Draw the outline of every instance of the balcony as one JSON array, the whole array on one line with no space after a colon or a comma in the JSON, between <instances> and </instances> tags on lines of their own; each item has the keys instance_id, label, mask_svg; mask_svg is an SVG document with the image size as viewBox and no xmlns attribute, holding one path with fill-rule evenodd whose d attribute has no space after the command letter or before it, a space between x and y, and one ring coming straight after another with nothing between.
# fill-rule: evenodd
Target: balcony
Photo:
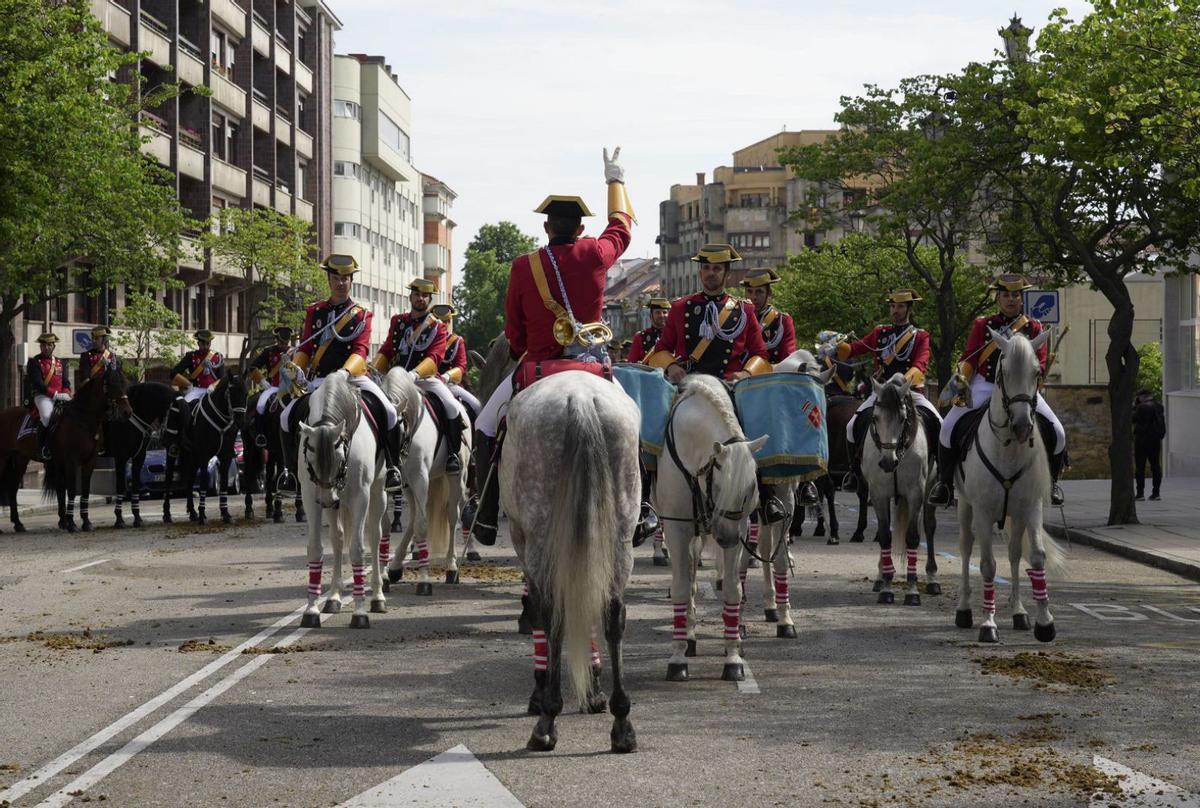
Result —
<instances>
[{"instance_id":1,"label":"balcony","mask_svg":"<svg viewBox=\"0 0 1200 808\"><path fill-rule=\"evenodd\" d=\"M253 204L265 207L271 207L271 202L270 183L255 175L253 182Z\"/></svg>"},{"instance_id":2,"label":"balcony","mask_svg":"<svg viewBox=\"0 0 1200 808\"><path fill-rule=\"evenodd\" d=\"M213 275L238 278L245 278L245 272L235 264L226 259L213 256L211 262L211 266Z\"/></svg>"},{"instance_id":3,"label":"balcony","mask_svg":"<svg viewBox=\"0 0 1200 808\"><path fill-rule=\"evenodd\" d=\"M200 181L205 181L204 168L205 154L199 149L186 144L181 140L178 146L178 162L177 169L179 173Z\"/></svg>"},{"instance_id":4,"label":"balcony","mask_svg":"<svg viewBox=\"0 0 1200 808\"><path fill-rule=\"evenodd\" d=\"M247 96L246 91L234 84L229 78L222 74L226 69L213 64L212 80L213 98L216 102L241 119L246 118L246 106Z\"/></svg>"},{"instance_id":5,"label":"balcony","mask_svg":"<svg viewBox=\"0 0 1200 808\"><path fill-rule=\"evenodd\" d=\"M100 22L103 29L113 41L128 48L131 43L130 12L111 0L91 0L91 12Z\"/></svg>"},{"instance_id":6,"label":"balcony","mask_svg":"<svg viewBox=\"0 0 1200 808\"><path fill-rule=\"evenodd\" d=\"M311 69L301 61L297 60L295 65L296 71L295 73L297 86L306 92L311 94L313 89L313 73Z\"/></svg>"},{"instance_id":7,"label":"balcony","mask_svg":"<svg viewBox=\"0 0 1200 808\"><path fill-rule=\"evenodd\" d=\"M191 47L184 46L186 41L181 35L179 39L178 60L177 68L180 79L191 86L196 87L204 85L204 65L202 56L197 49L194 53Z\"/></svg>"},{"instance_id":8,"label":"balcony","mask_svg":"<svg viewBox=\"0 0 1200 808\"><path fill-rule=\"evenodd\" d=\"M291 52L276 36L275 51L275 64L277 68L287 75L291 75Z\"/></svg>"},{"instance_id":9,"label":"balcony","mask_svg":"<svg viewBox=\"0 0 1200 808\"><path fill-rule=\"evenodd\" d=\"M312 136L297 128L295 131L295 148L297 153L304 158L311 158L314 153L314 145Z\"/></svg>"},{"instance_id":10,"label":"balcony","mask_svg":"<svg viewBox=\"0 0 1200 808\"><path fill-rule=\"evenodd\" d=\"M141 145L141 152L153 156L159 163L165 166L170 166L171 154L171 136L157 127L143 122L138 128L144 141Z\"/></svg>"},{"instance_id":11,"label":"balcony","mask_svg":"<svg viewBox=\"0 0 1200 808\"><path fill-rule=\"evenodd\" d=\"M252 122L254 126L264 132L270 132L271 113L267 105L255 98L252 100Z\"/></svg>"},{"instance_id":12,"label":"balcony","mask_svg":"<svg viewBox=\"0 0 1200 808\"><path fill-rule=\"evenodd\" d=\"M423 265L426 273L435 272L440 275L449 270L450 257L449 252L444 246L434 243L423 244L422 250L423 254Z\"/></svg>"},{"instance_id":13,"label":"balcony","mask_svg":"<svg viewBox=\"0 0 1200 808\"><path fill-rule=\"evenodd\" d=\"M276 186L275 201L274 206L277 211L288 216L292 213L292 197L290 193L281 186Z\"/></svg>"},{"instance_id":14,"label":"balcony","mask_svg":"<svg viewBox=\"0 0 1200 808\"><path fill-rule=\"evenodd\" d=\"M246 185L247 175L245 171L215 157L212 161L212 178L213 186L218 189L241 198L245 197L247 189Z\"/></svg>"},{"instance_id":15,"label":"balcony","mask_svg":"<svg viewBox=\"0 0 1200 808\"><path fill-rule=\"evenodd\" d=\"M183 254L179 262L179 266L197 271L203 270L204 260L203 251L195 238L185 236L181 238L182 248Z\"/></svg>"},{"instance_id":16,"label":"balcony","mask_svg":"<svg viewBox=\"0 0 1200 808\"><path fill-rule=\"evenodd\" d=\"M148 59L161 67L169 67L171 63L170 58L171 46L169 36L169 30L166 24L154 17L146 11L141 11L140 16L140 50L148 52Z\"/></svg>"},{"instance_id":17,"label":"balcony","mask_svg":"<svg viewBox=\"0 0 1200 808\"><path fill-rule=\"evenodd\" d=\"M247 13L240 5L232 0L212 0L211 7L213 16L240 38L245 37L247 32Z\"/></svg>"},{"instance_id":18,"label":"balcony","mask_svg":"<svg viewBox=\"0 0 1200 808\"><path fill-rule=\"evenodd\" d=\"M270 34L264 24L260 23L257 14L252 23L252 46L255 52L265 58L270 58Z\"/></svg>"},{"instance_id":19,"label":"balcony","mask_svg":"<svg viewBox=\"0 0 1200 808\"><path fill-rule=\"evenodd\" d=\"M291 131L292 133L292 126L291 122L286 115L277 109L275 120L275 132L277 140L286 146L290 146L292 142Z\"/></svg>"},{"instance_id":20,"label":"balcony","mask_svg":"<svg viewBox=\"0 0 1200 808\"><path fill-rule=\"evenodd\" d=\"M312 203L298 197L295 198L296 212L296 216L310 223L314 222L314 208Z\"/></svg>"}]
</instances>

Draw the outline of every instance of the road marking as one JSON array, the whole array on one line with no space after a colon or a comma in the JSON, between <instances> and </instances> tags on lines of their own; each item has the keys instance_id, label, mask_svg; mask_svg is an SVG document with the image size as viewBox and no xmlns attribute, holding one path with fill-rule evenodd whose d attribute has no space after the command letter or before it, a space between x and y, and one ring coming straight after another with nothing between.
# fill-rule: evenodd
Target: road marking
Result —
<instances>
[{"instance_id":1,"label":"road marking","mask_svg":"<svg viewBox=\"0 0 1200 808\"><path fill-rule=\"evenodd\" d=\"M460 744L341 804L337 808L383 808L454 805L469 808L523 808L523 804L475 757L465 745Z\"/></svg>"},{"instance_id":2,"label":"road marking","mask_svg":"<svg viewBox=\"0 0 1200 808\"><path fill-rule=\"evenodd\" d=\"M938 555L954 560L958 560L960 557L955 554L945 551L939 551ZM996 583L1006 585L1010 582L1005 578L997 574L994 579ZM971 563L970 569L978 573L980 572L979 566Z\"/></svg>"},{"instance_id":3,"label":"road marking","mask_svg":"<svg viewBox=\"0 0 1200 808\"><path fill-rule=\"evenodd\" d=\"M1123 792L1121 804L1130 808L1200 808L1200 796L1187 793L1181 788L1098 755L1093 755L1093 766L1105 774L1119 778L1120 787ZM1100 793L1090 799L1090 808L1098 808L1109 805L1112 801L1112 795Z\"/></svg>"},{"instance_id":4,"label":"road marking","mask_svg":"<svg viewBox=\"0 0 1200 808\"><path fill-rule=\"evenodd\" d=\"M745 680L737 682L737 688L740 693L749 694L760 694L760 690L757 682L753 675L749 665L743 662Z\"/></svg>"},{"instance_id":5,"label":"road marking","mask_svg":"<svg viewBox=\"0 0 1200 808\"><path fill-rule=\"evenodd\" d=\"M58 574L64 574L78 571L102 564L107 563L113 559L101 559L66 569L60 570Z\"/></svg>"}]
</instances>

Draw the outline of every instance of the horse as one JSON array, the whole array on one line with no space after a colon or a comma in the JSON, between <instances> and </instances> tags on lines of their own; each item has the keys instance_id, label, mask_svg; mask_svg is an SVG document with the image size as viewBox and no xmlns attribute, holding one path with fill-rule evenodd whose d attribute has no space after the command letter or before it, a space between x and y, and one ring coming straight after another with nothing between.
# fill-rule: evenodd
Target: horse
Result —
<instances>
[{"instance_id":1,"label":"horse","mask_svg":"<svg viewBox=\"0 0 1200 808\"><path fill-rule=\"evenodd\" d=\"M602 621L611 658L612 694L608 703L613 719L610 735L612 752L625 753L637 750L636 734L629 719L630 701L624 688L622 646L625 623L624 591L633 569L632 540L640 512L639 432L641 415L633 401L615 384L583 371L564 371L544 378L514 397L508 410L505 452L499 467L501 503L508 516L512 543L524 566L538 628L544 630L549 645L535 643L535 691L530 703L539 706L540 715L526 747L534 751L552 751L558 741L554 721L563 708L561 681L563 647L567 649L569 674L582 709L604 709L592 652L592 630Z\"/></svg>"},{"instance_id":2,"label":"horse","mask_svg":"<svg viewBox=\"0 0 1200 808\"><path fill-rule=\"evenodd\" d=\"M180 394L174 387L163 383L148 382L129 385L127 394L131 410L128 420L104 422L104 443L108 454L113 458L116 492L114 503L114 528L124 528L123 503L128 498L133 516L132 526L139 529L144 523L140 514L141 473L152 434L164 424L171 406ZM132 465L129 478L132 488L128 488L125 468L131 461Z\"/></svg>"},{"instance_id":3,"label":"horse","mask_svg":"<svg viewBox=\"0 0 1200 808\"><path fill-rule=\"evenodd\" d=\"M1026 558L1035 606L1034 637L1041 642L1051 642L1056 635L1046 584L1047 569L1058 574L1064 567L1063 550L1043 529L1042 513L1051 491L1051 481L1040 430L1035 428L1034 411L1038 394L1039 366L1036 351L1051 335L1047 329L1031 341L1020 333L1007 337L988 328L992 339L999 347L996 380L983 419L977 421L956 474L959 493L957 513L960 525L961 583L956 611L956 626L971 628L970 589L970 563L975 538L981 541L980 573L983 581L983 621L979 633L979 642L997 643L994 581L997 567L993 549L994 533L1007 533L1012 586L1010 598L1014 630L1029 630L1028 616L1020 596L1020 560Z\"/></svg>"},{"instance_id":4,"label":"horse","mask_svg":"<svg viewBox=\"0 0 1200 808\"><path fill-rule=\"evenodd\" d=\"M759 506L754 453L766 443L767 435L751 440L743 434L728 393L719 379L698 374L683 379L669 417L666 438L666 450L660 458L658 479L654 491L654 506L662 521L672 565L673 652L668 662L668 681L687 681L689 673L686 658L696 654L694 591L696 586L696 568L703 546L702 537L711 534L723 552L722 580L725 663L721 679L734 682L744 680L744 663L740 654L740 589L738 585L739 555L747 538L750 514Z\"/></svg>"},{"instance_id":5,"label":"horse","mask_svg":"<svg viewBox=\"0 0 1200 808\"><path fill-rule=\"evenodd\" d=\"M283 497L279 495L276 484L284 464L283 457L284 451L278 414L267 410L267 416L263 420L265 427L263 434L268 445L264 448L256 446L254 438L258 433L254 416L258 393L247 401L247 414L242 425L245 486L244 512L247 519L253 518L253 493L259 493L260 477L266 517L270 518L276 523L283 523ZM296 523L303 523L306 519L302 498L298 490L294 498Z\"/></svg>"},{"instance_id":6,"label":"horse","mask_svg":"<svg viewBox=\"0 0 1200 808\"><path fill-rule=\"evenodd\" d=\"M242 375L228 371L210 388L209 392L198 399L185 420L182 408L190 405L181 400L169 413L163 435L175 435L173 442L178 449L178 461L172 452L168 451L165 475L166 484L163 502L163 523L172 523L170 495L175 465L181 463L186 484L189 518L202 525L207 522L205 507L208 484L208 464L216 455L219 480L219 510L223 522L229 523L233 520L228 507L228 470L234 454L234 443L246 409L247 396L245 380ZM197 469L203 469L198 511L194 510L193 489L196 483Z\"/></svg>"},{"instance_id":7,"label":"horse","mask_svg":"<svg viewBox=\"0 0 1200 808\"><path fill-rule=\"evenodd\" d=\"M321 620L317 604L321 594L323 563L322 531L328 518L333 556L333 574L323 612L331 614L340 612L344 537L348 533L352 576L353 612L349 628L366 630L370 625L365 603L366 533L370 532L371 613L386 613L379 554L379 527L384 514L384 461L379 442L384 438L364 422L362 400L343 372L336 372L324 378L319 387L307 396L308 409L298 424L298 481L309 518L307 555L308 571L307 603L301 619L301 627L320 628Z\"/></svg>"},{"instance_id":8,"label":"horse","mask_svg":"<svg viewBox=\"0 0 1200 808\"><path fill-rule=\"evenodd\" d=\"M932 511L925 503L933 470L934 454L913 397L910 381L896 373L884 384L872 379L876 400L871 416L861 464L877 519L880 556L878 567L878 604L893 604L892 580L894 575L892 552L904 550L906 559L906 587L904 605L920 605L917 570L921 515L927 515L923 525L927 545L926 586L928 594L939 594L941 590L936 578L937 570L934 545L934 525L929 518ZM896 508L893 522L892 505Z\"/></svg>"},{"instance_id":9,"label":"horse","mask_svg":"<svg viewBox=\"0 0 1200 808\"><path fill-rule=\"evenodd\" d=\"M471 435L465 429L460 450L461 472L455 476L445 471L446 449L433 414L423 394L403 367L394 367L384 377L382 389L396 405L405 429L401 469L406 499L411 511L400 545L387 565L388 584L398 583L402 577L405 552L414 539L417 547L418 572L416 594L427 597L434 593L429 573L431 535L448 540L445 581L449 584L458 583L458 569L455 548L455 533L465 501L467 460L471 450Z\"/></svg>"}]
</instances>

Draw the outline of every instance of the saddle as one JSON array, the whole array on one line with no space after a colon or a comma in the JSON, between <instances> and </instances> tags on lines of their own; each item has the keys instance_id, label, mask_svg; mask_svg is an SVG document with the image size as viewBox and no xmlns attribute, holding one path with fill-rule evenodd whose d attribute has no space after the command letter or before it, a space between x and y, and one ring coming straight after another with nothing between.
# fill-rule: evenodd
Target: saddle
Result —
<instances>
[{"instance_id":1,"label":"saddle","mask_svg":"<svg viewBox=\"0 0 1200 808\"><path fill-rule=\"evenodd\" d=\"M985 405L970 410L956 423L951 436L951 446L958 463L963 462L976 438L982 422L989 408ZM1035 412L1035 421L1039 430L1047 457L1052 456L1056 439L1053 424L1043 415Z\"/></svg>"},{"instance_id":2,"label":"saddle","mask_svg":"<svg viewBox=\"0 0 1200 808\"><path fill-rule=\"evenodd\" d=\"M513 375L513 387L514 395L530 386L542 378L562 372L576 370L591 373L609 381L613 381L612 365L595 362L585 362L575 359L563 358L557 359L522 362Z\"/></svg>"}]
</instances>

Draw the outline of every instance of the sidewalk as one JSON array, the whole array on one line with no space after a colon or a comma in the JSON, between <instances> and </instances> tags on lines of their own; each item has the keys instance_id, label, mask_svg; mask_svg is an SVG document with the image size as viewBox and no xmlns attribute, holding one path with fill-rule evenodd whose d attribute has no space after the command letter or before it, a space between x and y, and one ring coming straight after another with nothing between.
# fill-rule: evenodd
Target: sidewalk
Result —
<instances>
[{"instance_id":1,"label":"sidewalk","mask_svg":"<svg viewBox=\"0 0 1200 808\"><path fill-rule=\"evenodd\" d=\"M1045 528L1050 534L1060 538L1068 535L1072 541L1095 547L1195 580L1200 580L1200 478L1172 477L1164 480L1162 488L1163 500L1155 502L1147 500L1136 503L1140 524L1110 527L1105 525L1109 509L1110 480L1069 480L1061 483L1066 498L1065 513L1067 532L1063 531L1063 518L1058 509L1047 509L1044 518Z\"/></svg>"}]
</instances>

